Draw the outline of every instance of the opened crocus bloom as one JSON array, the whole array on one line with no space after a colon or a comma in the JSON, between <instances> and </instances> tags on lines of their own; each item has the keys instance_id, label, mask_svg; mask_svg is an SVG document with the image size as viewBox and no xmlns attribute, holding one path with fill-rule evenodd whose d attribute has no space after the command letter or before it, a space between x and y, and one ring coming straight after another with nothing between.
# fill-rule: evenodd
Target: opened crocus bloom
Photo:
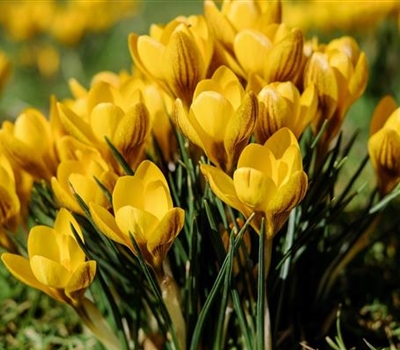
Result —
<instances>
[{"instance_id":1,"label":"opened crocus bloom","mask_svg":"<svg viewBox=\"0 0 400 350\"><path fill-rule=\"evenodd\" d=\"M247 144L255 125L258 108L257 98L252 92L246 93L234 73L225 66L221 66L214 74L212 78L201 81L197 86L189 112L187 113L181 101L177 99L174 109L174 118L183 133L195 144L201 148L212 162L227 173L231 172L236 163L240 153Z\"/></svg>"},{"instance_id":2,"label":"opened crocus bloom","mask_svg":"<svg viewBox=\"0 0 400 350\"><path fill-rule=\"evenodd\" d=\"M281 5L280 1L261 1L257 0L245 1L239 1L223 0L221 10L218 9L214 2L210 0L206 0L204 4L204 11L207 22L216 39L215 46L215 59L228 66L237 74L243 78L247 78L249 72L253 72L254 66L249 70L238 60L237 53L234 48L235 41L240 39L236 39L237 34L242 31L245 33L250 32L260 36L259 46L251 53L247 50L252 46L250 45L243 51L243 55L248 55L252 62L248 64L251 65L260 57L259 61L266 60L264 46L267 41L267 50L271 45L271 41L262 35L267 33L266 28L273 24L277 24L281 22Z\"/></svg>"},{"instance_id":3,"label":"opened crocus bloom","mask_svg":"<svg viewBox=\"0 0 400 350\"><path fill-rule=\"evenodd\" d=\"M174 208L167 181L162 173L154 163L146 160L141 163L137 169L134 176L123 176L118 179L112 195L114 216L105 208L95 203L90 203L90 212L97 227L109 238L130 248L132 252L136 252L131 236L134 238L146 262L157 270L161 267L163 261L168 251L184 224L184 210L180 208Z\"/></svg>"},{"instance_id":4,"label":"opened crocus bloom","mask_svg":"<svg viewBox=\"0 0 400 350\"><path fill-rule=\"evenodd\" d=\"M308 125L316 115L317 107L317 98L316 91L313 85L310 85L301 95L293 83L288 82L282 83L273 83L266 86L262 89L258 95L259 105L259 113L255 130L255 135L258 143L262 144L273 134L282 127L288 127L298 139Z\"/></svg>"},{"instance_id":5,"label":"opened crocus bloom","mask_svg":"<svg viewBox=\"0 0 400 350\"><path fill-rule=\"evenodd\" d=\"M142 72L152 79L156 80L172 97L179 98L184 102L185 106L189 105L196 85L200 80L205 78L211 59L213 51L213 41L210 36L204 17L200 16L191 16L187 18L181 16L170 22L164 27L156 25L152 25L150 35L145 35L139 36L135 34L131 34L129 38L129 45L131 54L135 64Z\"/></svg>"},{"instance_id":6,"label":"opened crocus bloom","mask_svg":"<svg viewBox=\"0 0 400 350\"><path fill-rule=\"evenodd\" d=\"M368 143L368 147L371 163L376 174L379 193L382 197L391 192L400 180L400 109L392 97L386 96L379 103L374 112L371 123L370 132L370 137Z\"/></svg>"},{"instance_id":7,"label":"opened crocus bloom","mask_svg":"<svg viewBox=\"0 0 400 350\"><path fill-rule=\"evenodd\" d=\"M286 221L292 209L299 204L305 195L308 185L308 179L302 167L302 158L297 140L293 133L287 128L282 128L266 141L264 145L251 144L246 147L240 156L237 168L231 178L219 169L209 165L202 165L201 170L208 180L211 188L217 197L227 204L243 213L247 219L253 213L257 214L251 223L258 233L260 229L261 218L265 216L266 222L265 231L268 239L272 238L280 229Z\"/></svg>"},{"instance_id":8,"label":"opened crocus bloom","mask_svg":"<svg viewBox=\"0 0 400 350\"><path fill-rule=\"evenodd\" d=\"M81 235L81 231L76 221L68 211L61 209L56 219L54 228L43 226L36 226L31 229L28 238L28 259L15 254L4 253L1 258L8 269L13 275L24 283L32 287L40 290L46 293L58 301L65 302L74 306L78 306L84 295L85 291L92 282L95 276L96 270L96 261L86 261L85 255L77 242L71 229L71 225L75 228L76 232Z\"/></svg>"}]
</instances>

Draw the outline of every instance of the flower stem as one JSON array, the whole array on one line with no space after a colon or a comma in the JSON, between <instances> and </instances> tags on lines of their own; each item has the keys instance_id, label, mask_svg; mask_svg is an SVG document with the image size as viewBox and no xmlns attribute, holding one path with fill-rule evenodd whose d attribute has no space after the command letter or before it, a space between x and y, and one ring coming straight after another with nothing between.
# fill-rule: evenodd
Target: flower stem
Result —
<instances>
[{"instance_id":1,"label":"flower stem","mask_svg":"<svg viewBox=\"0 0 400 350\"><path fill-rule=\"evenodd\" d=\"M176 335L178 340L179 348L180 350L186 349L186 324L182 312L179 293L179 289L173 277L167 274L165 274L159 281L162 297L170 317L175 330Z\"/></svg>"},{"instance_id":2,"label":"flower stem","mask_svg":"<svg viewBox=\"0 0 400 350\"><path fill-rule=\"evenodd\" d=\"M121 349L121 345L118 339L108 325L101 314L93 303L93 302L86 298L85 298L77 305L73 305L74 309L80 317L83 322L95 336L96 336L98 340L102 342L107 349L112 350L117 350Z\"/></svg>"}]
</instances>

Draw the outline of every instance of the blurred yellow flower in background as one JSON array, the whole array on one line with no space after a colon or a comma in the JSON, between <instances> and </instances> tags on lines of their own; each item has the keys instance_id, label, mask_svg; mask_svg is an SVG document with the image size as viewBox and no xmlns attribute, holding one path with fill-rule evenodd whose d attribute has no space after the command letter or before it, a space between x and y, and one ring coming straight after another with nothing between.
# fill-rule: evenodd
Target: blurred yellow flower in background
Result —
<instances>
[{"instance_id":1,"label":"blurred yellow flower in background","mask_svg":"<svg viewBox=\"0 0 400 350\"><path fill-rule=\"evenodd\" d=\"M371 123L370 132L370 137L368 143L368 149L371 162L377 177L377 183L379 192L382 197L391 192L400 180L400 109L394 99L390 96L385 96L378 104L374 112Z\"/></svg>"},{"instance_id":2,"label":"blurred yellow flower in background","mask_svg":"<svg viewBox=\"0 0 400 350\"><path fill-rule=\"evenodd\" d=\"M318 114L314 120L313 124L314 132L318 132L326 120L328 121L327 128L320 142L322 149L327 148L331 140L337 135L344 120L345 115L350 107L363 93L367 85L368 77L368 66L365 52L361 51L356 41L352 37L346 36L333 40L326 45L320 44L314 44L304 71L304 86L315 85L318 96Z\"/></svg>"},{"instance_id":3,"label":"blurred yellow flower in background","mask_svg":"<svg viewBox=\"0 0 400 350\"><path fill-rule=\"evenodd\" d=\"M42 179L49 180L56 172L57 162L54 145L54 141L49 122L46 118L40 111L33 108L28 108L17 117L14 123L7 121L3 122L0 132L0 144L3 151L14 165L24 170L38 180Z\"/></svg>"},{"instance_id":4,"label":"blurred yellow flower in background","mask_svg":"<svg viewBox=\"0 0 400 350\"><path fill-rule=\"evenodd\" d=\"M352 31L362 31L363 34L374 31L379 23L386 19L399 17L400 9L400 3L396 0L375 1L357 2L355 6L351 3L345 0L328 1L320 0L312 0L306 1L302 1L286 1L284 14L283 18L284 22L292 26L297 27L306 32L310 30L317 30L327 33L337 30L349 32Z\"/></svg>"},{"instance_id":5,"label":"blurred yellow flower in background","mask_svg":"<svg viewBox=\"0 0 400 350\"><path fill-rule=\"evenodd\" d=\"M299 204L305 195L308 187L308 178L303 170L300 149L296 137L288 128L282 128L272 135L263 145L255 144L249 144L243 151L239 158L238 164L232 178L219 169L209 165L201 164L201 170L207 179L212 190L218 198L230 206L240 211L248 218L252 213L256 213L256 217L252 220L252 225L259 233L262 216L266 218L266 235L269 240L277 233L286 221L292 209Z\"/></svg>"},{"instance_id":6,"label":"blurred yellow flower in background","mask_svg":"<svg viewBox=\"0 0 400 350\"><path fill-rule=\"evenodd\" d=\"M63 58L61 54L63 46L77 46L88 33L97 33L104 32L123 19L131 17L137 13L139 1L87 1L83 0L63 1L50 0L41 2L25 0L19 1L0 1L0 25L8 37L17 43L17 53L16 65L37 67L42 76L50 77L59 71L60 65Z\"/></svg>"}]
</instances>

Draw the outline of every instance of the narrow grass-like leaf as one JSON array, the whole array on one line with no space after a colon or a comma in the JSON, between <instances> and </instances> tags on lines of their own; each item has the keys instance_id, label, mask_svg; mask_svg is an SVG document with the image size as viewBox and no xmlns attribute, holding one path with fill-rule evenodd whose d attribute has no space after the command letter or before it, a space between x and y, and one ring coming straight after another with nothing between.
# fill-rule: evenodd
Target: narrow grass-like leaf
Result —
<instances>
[{"instance_id":1,"label":"narrow grass-like leaf","mask_svg":"<svg viewBox=\"0 0 400 350\"><path fill-rule=\"evenodd\" d=\"M126 175L134 175L134 172L124 158L117 149L107 137L105 137L106 142L112 154L116 160L121 166Z\"/></svg>"},{"instance_id":2,"label":"narrow grass-like leaf","mask_svg":"<svg viewBox=\"0 0 400 350\"><path fill-rule=\"evenodd\" d=\"M400 194L400 189L396 189L396 190L387 195L369 210L369 214L373 214L382 210L395 198Z\"/></svg>"},{"instance_id":3,"label":"narrow grass-like leaf","mask_svg":"<svg viewBox=\"0 0 400 350\"><path fill-rule=\"evenodd\" d=\"M220 305L219 308L219 313L218 317L214 343L214 350L224 349L223 342L224 344L224 326L226 314L226 310L228 303L229 293L231 286L231 280L232 270L234 255L234 248L233 250L234 242L234 230L232 230L229 240L229 248L227 256L228 258L228 264L226 270L224 285L222 292Z\"/></svg>"},{"instance_id":4,"label":"narrow grass-like leaf","mask_svg":"<svg viewBox=\"0 0 400 350\"><path fill-rule=\"evenodd\" d=\"M167 334L170 333L172 337L173 346L172 349L179 349L178 343L179 344L172 322L164 303L162 297L160 290L154 277L149 268L142 255L139 247L132 233L130 231L130 238L134 246L139 263L147 281L148 281L152 291L157 299L160 311L166 324L163 323L159 324L160 328L162 329L167 339ZM171 345L167 341L166 345L169 349Z\"/></svg>"},{"instance_id":5,"label":"narrow grass-like leaf","mask_svg":"<svg viewBox=\"0 0 400 350\"><path fill-rule=\"evenodd\" d=\"M199 315L199 317L193 333L191 342L190 346L190 350L196 350L200 348L200 339L203 327L204 327L209 312L210 312L212 304L213 304L217 297L220 289L224 280L224 278L228 265L229 256L227 255L220 269L216 279L212 288L207 298ZM242 229L239 232L235 240L233 251L235 252L239 245L243 235L245 231L249 225L255 214L252 214L246 222Z\"/></svg>"},{"instance_id":6,"label":"narrow grass-like leaf","mask_svg":"<svg viewBox=\"0 0 400 350\"><path fill-rule=\"evenodd\" d=\"M245 349L252 350L253 348L252 339L254 339L254 332L249 331L248 322L246 319L245 314L243 310L242 302L238 292L236 288L232 288L231 291L234 309L235 310L238 317L238 322L244 338L245 348Z\"/></svg>"},{"instance_id":7,"label":"narrow grass-like leaf","mask_svg":"<svg viewBox=\"0 0 400 350\"><path fill-rule=\"evenodd\" d=\"M265 345L264 338L265 332L264 325L265 303L266 292L265 267L265 240L264 217L261 223L260 235L259 239L258 262L258 282L257 295L256 318L256 342L258 350L265 350Z\"/></svg>"}]
</instances>

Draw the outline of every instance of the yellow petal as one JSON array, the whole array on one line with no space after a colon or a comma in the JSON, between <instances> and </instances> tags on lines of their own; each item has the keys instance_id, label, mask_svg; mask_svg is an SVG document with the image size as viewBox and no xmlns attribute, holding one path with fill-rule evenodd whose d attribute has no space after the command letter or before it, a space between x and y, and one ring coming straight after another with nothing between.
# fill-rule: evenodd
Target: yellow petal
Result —
<instances>
[{"instance_id":1,"label":"yellow petal","mask_svg":"<svg viewBox=\"0 0 400 350\"><path fill-rule=\"evenodd\" d=\"M233 168L239 156L243 149L248 143L250 137L253 132L256 122L256 118L258 114L258 103L257 98L254 93L251 92L246 94L241 105L229 121L226 127L226 132L224 140L224 146L230 160L227 165L227 169L229 170Z\"/></svg>"},{"instance_id":2,"label":"yellow petal","mask_svg":"<svg viewBox=\"0 0 400 350\"><path fill-rule=\"evenodd\" d=\"M149 237L147 244L148 251L152 254L155 264L157 265L163 261L168 252L176 237L184 226L185 214L184 210L180 208L173 208L167 212Z\"/></svg>"},{"instance_id":3,"label":"yellow petal","mask_svg":"<svg viewBox=\"0 0 400 350\"><path fill-rule=\"evenodd\" d=\"M339 93L335 75L332 68L329 66L328 58L325 54L318 52L314 52L309 61L305 69L304 84L305 86L309 86L310 84L314 84L317 90L320 104L318 108L322 110L322 116L323 120L318 122L320 125L326 119L332 118L331 117L336 110ZM317 126L318 129L321 126Z\"/></svg>"},{"instance_id":4,"label":"yellow petal","mask_svg":"<svg viewBox=\"0 0 400 350\"><path fill-rule=\"evenodd\" d=\"M264 145L267 148L271 150L274 155L276 159L282 158L286 150L292 145L294 145L299 148L297 140L293 133L290 129L286 128L281 128L276 132L268 139Z\"/></svg>"},{"instance_id":5,"label":"yellow petal","mask_svg":"<svg viewBox=\"0 0 400 350\"><path fill-rule=\"evenodd\" d=\"M3 224L8 220L15 215L19 213L21 205L18 197L16 193L15 188L11 187L11 188L6 184L1 182L0 189L0 223ZM0 168L0 177L4 173L4 169Z\"/></svg>"},{"instance_id":6,"label":"yellow petal","mask_svg":"<svg viewBox=\"0 0 400 350\"><path fill-rule=\"evenodd\" d=\"M42 256L34 255L36 256L31 256L30 261L31 268L34 275L40 283L51 288L64 289L67 283L71 276L71 273L63 266L59 263Z\"/></svg>"},{"instance_id":7,"label":"yellow petal","mask_svg":"<svg viewBox=\"0 0 400 350\"><path fill-rule=\"evenodd\" d=\"M85 261L85 255L77 242L74 237L56 232L57 239L57 243L59 248L60 254L59 260L56 261L66 268L68 271L73 272L79 265Z\"/></svg>"},{"instance_id":8,"label":"yellow petal","mask_svg":"<svg viewBox=\"0 0 400 350\"><path fill-rule=\"evenodd\" d=\"M275 157L271 151L267 147L253 143L252 143L245 147L239 158L237 168L252 168L254 169L270 175L272 174L272 169L276 161Z\"/></svg>"},{"instance_id":9,"label":"yellow petal","mask_svg":"<svg viewBox=\"0 0 400 350\"><path fill-rule=\"evenodd\" d=\"M309 85L303 92L300 98L300 113L298 122L296 126L293 131L297 139L298 139L303 132L306 127L311 123L316 116L318 106L318 102L317 93L314 85Z\"/></svg>"},{"instance_id":10,"label":"yellow petal","mask_svg":"<svg viewBox=\"0 0 400 350\"><path fill-rule=\"evenodd\" d=\"M259 102L259 114L257 118L257 125L255 133L258 143L263 144L275 132L284 126L288 126L288 118L294 118L287 99L271 84L264 87L260 92L258 96Z\"/></svg>"},{"instance_id":11,"label":"yellow petal","mask_svg":"<svg viewBox=\"0 0 400 350\"><path fill-rule=\"evenodd\" d=\"M178 126L181 131L189 140L200 148L204 149L203 143L196 129L192 124L188 117L188 115L180 99L176 99L173 110L173 118L175 122Z\"/></svg>"},{"instance_id":12,"label":"yellow petal","mask_svg":"<svg viewBox=\"0 0 400 350\"><path fill-rule=\"evenodd\" d=\"M85 144L91 145L96 143L96 139L89 125L85 121L66 106L63 104L59 103L57 104L59 112L60 120L63 126L67 133L73 136L77 139Z\"/></svg>"},{"instance_id":13,"label":"yellow petal","mask_svg":"<svg viewBox=\"0 0 400 350\"><path fill-rule=\"evenodd\" d=\"M100 142L105 142L105 136L110 140L112 140L115 131L118 125L124 114L121 108L112 103L100 103L94 107L90 115L90 124L95 135Z\"/></svg>"},{"instance_id":14,"label":"yellow petal","mask_svg":"<svg viewBox=\"0 0 400 350\"><path fill-rule=\"evenodd\" d=\"M41 180L43 179L47 180L53 175L52 172L53 169L46 164L43 159L40 155L35 153L32 148L16 138L11 134L3 128L3 130L0 130L0 145L7 157L13 161L17 165L26 171L34 177Z\"/></svg>"},{"instance_id":15,"label":"yellow petal","mask_svg":"<svg viewBox=\"0 0 400 350\"><path fill-rule=\"evenodd\" d=\"M306 193L308 185L308 179L306 174L302 171L299 171L292 174L287 182L282 186L278 188L274 195L270 197L265 210L274 214L289 211L299 204L304 197Z\"/></svg>"},{"instance_id":16,"label":"yellow petal","mask_svg":"<svg viewBox=\"0 0 400 350\"><path fill-rule=\"evenodd\" d=\"M227 123L234 114L235 112L232 105L230 103L223 95L213 91L206 91L199 95L192 104L189 114L189 119L192 115L192 124L202 139L205 148L208 148L212 142L224 141Z\"/></svg>"},{"instance_id":17,"label":"yellow petal","mask_svg":"<svg viewBox=\"0 0 400 350\"><path fill-rule=\"evenodd\" d=\"M125 158L132 167L135 167L137 162L139 161L142 156L143 145L144 145L150 132L151 124L150 116L146 107L143 102L138 102L129 109L120 121L114 135L113 144Z\"/></svg>"},{"instance_id":18,"label":"yellow petal","mask_svg":"<svg viewBox=\"0 0 400 350\"><path fill-rule=\"evenodd\" d=\"M164 53L166 49L164 45L150 37L145 35L136 37L131 34L130 39L130 43L131 53L135 63L139 63L139 67L143 66L146 72L156 79L164 80L164 65L167 64L164 60Z\"/></svg>"},{"instance_id":19,"label":"yellow petal","mask_svg":"<svg viewBox=\"0 0 400 350\"><path fill-rule=\"evenodd\" d=\"M113 193L113 208L116 213L121 207L128 206L136 207L142 209L144 206L144 195L145 187L142 179L136 176L123 176L118 178Z\"/></svg>"},{"instance_id":20,"label":"yellow petal","mask_svg":"<svg viewBox=\"0 0 400 350\"><path fill-rule=\"evenodd\" d=\"M364 52L361 52L359 58L355 67L354 68L354 73L350 79L348 85L349 94L351 97L351 103L360 97L364 92L368 82L369 70L366 56Z\"/></svg>"},{"instance_id":21,"label":"yellow petal","mask_svg":"<svg viewBox=\"0 0 400 350\"><path fill-rule=\"evenodd\" d=\"M117 105L121 105L121 99L120 95L118 91L115 87L108 83L103 81L99 81L94 84L89 91L87 99L87 110L85 115L90 115L93 110L98 104L103 103L112 103Z\"/></svg>"},{"instance_id":22,"label":"yellow petal","mask_svg":"<svg viewBox=\"0 0 400 350\"><path fill-rule=\"evenodd\" d=\"M97 183L91 175L85 175L73 173L69 177L69 181L72 188L73 193L77 193L86 204L92 201L106 207L108 203L108 200L101 189Z\"/></svg>"},{"instance_id":23,"label":"yellow petal","mask_svg":"<svg viewBox=\"0 0 400 350\"><path fill-rule=\"evenodd\" d=\"M83 238L83 234L80 226L73 215L65 208L60 208L59 212L58 212L53 226L54 230L61 234L68 235L74 237L74 235L71 228L71 224L73 226L75 230L79 235L82 241L84 240Z\"/></svg>"},{"instance_id":24,"label":"yellow petal","mask_svg":"<svg viewBox=\"0 0 400 350\"><path fill-rule=\"evenodd\" d=\"M31 269L30 265L29 260L18 255L9 253L3 253L1 257L3 262L7 268L14 276L25 284L34 288L41 290L48 289L40 283L34 275Z\"/></svg>"},{"instance_id":25,"label":"yellow petal","mask_svg":"<svg viewBox=\"0 0 400 350\"><path fill-rule=\"evenodd\" d=\"M129 206L126 206L121 208L116 212L115 216L115 220L118 226L123 233L128 237L132 234L138 244L147 243L155 228L159 222L155 216L148 212Z\"/></svg>"},{"instance_id":26,"label":"yellow petal","mask_svg":"<svg viewBox=\"0 0 400 350\"><path fill-rule=\"evenodd\" d=\"M221 13L216 6L214 2L215 1L207 0L204 3L204 14L208 24L210 28L213 33L222 44L227 48L231 50L235 35L235 30L231 23Z\"/></svg>"},{"instance_id":27,"label":"yellow petal","mask_svg":"<svg viewBox=\"0 0 400 350\"><path fill-rule=\"evenodd\" d=\"M164 75L167 82L176 97L180 98L184 103L189 104L192 98L195 89L198 82L205 77L206 71L205 63L193 38L187 34L185 30L179 30L180 27L178 27L172 34L170 38L163 57L164 63Z\"/></svg>"},{"instance_id":28,"label":"yellow petal","mask_svg":"<svg viewBox=\"0 0 400 350\"><path fill-rule=\"evenodd\" d=\"M80 264L76 269L72 275L65 289L66 295L73 300L80 300L85 292L87 288L92 282L94 278L96 273L96 269L97 265L95 261L89 261Z\"/></svg>"},{"instance_id":29,"label":"yellow petal","mask_svg":"<svg viewBox=\"0 0 400 350\"><path fill-rule=\"evenodd\" d=\"M78 213L84 215L84 213L82 209L76 200L71 193L69 187L65 188L63 184L55 177L51 178L51 187L57 202L60 206L60 207L64 207L76 213Z\"/></svg>"},{"instance_id":30,"label":"yellow petal","mask_svg":"<svg viewBox=\"0 0 400 350\"><path fill-rule=\"evenodd\" d=\"M389 128L397 131L398 133L400 129L400 108L397 108L391 113L384 126L384 128Z\"/></svg>"},{"instance_id":31,"label":"yellow petal","mask_svg":"<svg viewBox=\"0 0 400 350\"><path fill-rule=\"evenodd\" d=\"M135 173L135 177L136 177L142 180L144 184L152 183L153 182L159 182L161 183L163 187L168 188L168 184L165 177L157 165L147 159L140 164Z\"/></svg>"},{"instance_id":32,"label":"yellow petal","mask_svg":"<svg viewBox=\"0 0 400 350\"><path fill-rule=\"evenodd\" d=\"M267 63L266 57L268 57L268 53L272 46L271 41L265 36L261 33L254 30L243 30L237 34L234 41L234 51L236 55L237 59L244 70L248 74L253 73L257 73L263 75L264 70Z\"/></svg>"},{"instance_id":33,"label":"yellow petal","mask_svg":"<svg viewBox=\"0 0 400 350\"><path fill-rule=\"evenodd\" d=\"M88 92L76 79L72 78L68 80L68 85L70 90L72 94L75 99L83 98L87 97Z\"/></svg>"},{"instance_id":34,"label":"yellow petal","mask_svg":"<svg viewBox=\"0 0 400 350\"><path fill-rule=\"evenodd\" d=\"M19 115L14 124L14 136L25 144L35 149L35 151L41 155L46 153L50 151L52 146L51 142L51 136L50 131L49 124L46 118L38 111L32 108L29 108Z\"/></svg>"},{"instance_id":35,"label":"yellow petal","mask_svg":"<svg viewBox=\"0 0 400 350\"><path fill-rule=\"evenodd\" d=\"M233 177L234 187L239 200L249 207L254 211L261 212L265 212L265 210L269 197L274 195L276 191L276 186L271 178L265 173L255 169L242 167L236 170Z\"/></svg>"},{"instance_id":36,"label":"yellow petal","mask_svg":"<svg viewBox=\"0 0 400 350\"><path fill-rule=\"evenodd\" d=\"M97 228L105 235L112 240L118 243L123 244L129 247L131 246L129 237L126 237L122 231L120 230L115 221L115 218L111 215L109 211L99 205L95 203L90 203L89 206L91 216Z\"/></svg>"},{"instance_id":37,"label":"yellow petal","mask_svg":"<svg viewBox=\"0 0 400 350\"><path fill-rule=\"evenodd\" d=\"M154 215L160 220L164 217L165 213L172 208L172 200L169 191L169 189L163 186L161 182L151 182L146 188L144 199L144 205L143 210L150 212Z\"/></svg>"},{"instance_id":38,"label":"yellow petal","mask_svg":"<svg viewBox=\"0 0 400 350\"><path fill-rule=\"evenodd\" d=\"M60 261L60 247L57 240L57 234L53 228L41 225L37 226L34 226L30 231L28 238L28 252L30 257L37 256L42 256L47 258L53 261Z\"/></svg>"},{"instance_id":39,"label":"yellow petal","mask_svg":"<svg viewBox=\"0 0 400 350\"><path fill-rule=\"evenodd\" d=\"M217 197L225 203L234 208L240 211L245 214L248 214L248 211L245 207L240 201L236 194L235 189L232 178L231 178L225 173L221 170L215 167L208 165L202 164L200 168L201 171L208 181L212 190Z\"/></svg>"},{"instance_id":40,"label":"yellow petal","mask_svg":"<svg viewBox=\"0 0 400 350\"><path fill-rule=\"evenodd\" d=\"M263 76L265 80L269 82L278 81L288 81L294 79L302 62L304 39L302 32L299 30L295 29L281 41L274 45L269 51L264 59L267 60Z\"/></svg>"},{"instance_id":41,"label":"yellow petal","mask_svg":"<svg viewBox=\"0 0 400 350\"><path fill-rule=\"evenodd\" d=\"M370 127L370 134L371 136L381 129L389 117L398 107L397 103L393 97L389 95L385 95L379 102L374 111L371 122Z\"/></svg>"}]
</instances>

